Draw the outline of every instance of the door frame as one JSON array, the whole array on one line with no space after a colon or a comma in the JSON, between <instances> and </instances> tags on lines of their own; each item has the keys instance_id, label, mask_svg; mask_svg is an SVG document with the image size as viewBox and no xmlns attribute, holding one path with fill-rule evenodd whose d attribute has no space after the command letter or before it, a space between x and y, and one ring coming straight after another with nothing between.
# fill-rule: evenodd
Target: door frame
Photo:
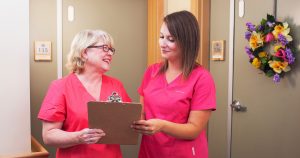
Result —
<instances>
[{"instance_id":1,"label":"door frame","mask_svg":"<svg viewBox=\"0 0 300 158\"><path fill-rule=\"evenodd\" d=\"M235 19L235 0L230 0L230 12L229 17L230 15L229 21L230 19L229 26L229 42L228 63L228 89L227 116L227 158L231 158L231 153L232 145L231 147L232 133L232 109L230 105L232 104L233 100L233 76L234 56L234 39Z\"/></svg>"},{"instance_id":2,"label":"door frame","mask_svg":"<svg viewBox=\"0 0 300 158\"><path fill-rule=\"evenodd\" d=\"M63 0L56 0L56 5L57 11L56 18L57 24L56 22L57 35L56 33L57 41L56 39L57 51L57 79L62 78L63 72L63 43L62 36L63 24L62 16L63 16L62 12L63 8L62 6Z\"/></svg>"},{"instance_id":3,"label":"door frame","mask_svg":"<svg viewBox=\"0 0 300 158\"><path fill-rule=\"evenodd\" d=\"M160 61L161 59L160 50L158 42L159 36L158 32L159 32L163 17L164 17L164 0L148 0L148 40L147 65L151 65L152 64ZM208 69L209 69L209 47L210 45L209 40L210 18L210 0L191 0L191 9L190 11L194 14L198 21L200 28L200 45L199 54L197 58L197 61L203 66Z\"/></svg>"}]
</instances>

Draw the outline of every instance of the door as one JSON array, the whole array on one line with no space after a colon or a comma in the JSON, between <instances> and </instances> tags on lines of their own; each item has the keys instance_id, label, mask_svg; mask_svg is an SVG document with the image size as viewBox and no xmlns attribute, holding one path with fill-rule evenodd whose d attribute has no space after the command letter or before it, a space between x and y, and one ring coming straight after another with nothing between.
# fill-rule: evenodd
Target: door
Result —
<instances>
[{"instance_id":1,"label":"door","mask_svg":"<svg viewBox=\"0 0 300 158\"><path fill-rule=\"evenodd\" d=\"M265 0L262 4L262 0L257 0L245 1L245 14L241 19L238 15L238 4L239 0L235 0L235 12L234 51L234 66L233 89L233 100L237 100L243 106L247 107L247 111L232 111L232 129L231 152L231 158L300 158L300 124L299 126L300 118L300 86L299 51L297 51L297 62L289 73L277 84L273 83L272 78L267 77L257 69L256 69L249 63L249 59L243 48L247 45L244 35L246 29L245 22L251 22L254 24L259 24L262 18L266 18L267 13L273 14L275 1L273 0ZM299 46L300 32L300 22L299 18L300 12L299 8L300 4L300 0L277 0L277 17L289 23L291 27L292 35L295 41L296 46Z\"/></svg>"}]
</instances>

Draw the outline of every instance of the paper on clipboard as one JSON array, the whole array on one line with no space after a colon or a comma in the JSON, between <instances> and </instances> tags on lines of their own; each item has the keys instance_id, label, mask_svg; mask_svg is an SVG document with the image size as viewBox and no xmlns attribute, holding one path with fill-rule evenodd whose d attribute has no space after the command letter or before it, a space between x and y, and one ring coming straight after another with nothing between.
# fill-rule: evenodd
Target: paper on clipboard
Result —
<instances>
[{"instance_id":1,"label":"paper on clipboard","mask_svg":"<svg viewBox=\"0 0 300 158\"><path fill-rule=\"evenodd\" d=\"M102 129L106 135L99 140L98 144L114 144L129 145L133 145L137 144L138 140L138 134L131 129L130 125L135 121L140 119L142 107L140 103L129 103L107 102L88 102L88 116L89 128L95 128Z\"/></svg>"}]
</instances>

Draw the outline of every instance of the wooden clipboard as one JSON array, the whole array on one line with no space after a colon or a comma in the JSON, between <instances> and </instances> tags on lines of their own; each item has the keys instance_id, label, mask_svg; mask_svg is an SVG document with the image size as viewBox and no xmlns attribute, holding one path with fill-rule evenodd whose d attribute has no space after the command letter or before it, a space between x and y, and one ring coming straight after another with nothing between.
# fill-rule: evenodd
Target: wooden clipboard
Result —
<instances>
[{"instance_id":1,"label":"wooden clipboard","mask_svg":"<svg viewBox=\"0 0 300 158\"><path fill-rule=\"evenodd\" d=\"M130 127L133 122L140 119L142 107L141 103L129 103L107 102L88 102L88 116L89 128L95 128L102 129L106 135L99 140L97 144L113 144L130 145L134 145L138 143L138 133L134 132Z\"/></svg>"}]
</instances>

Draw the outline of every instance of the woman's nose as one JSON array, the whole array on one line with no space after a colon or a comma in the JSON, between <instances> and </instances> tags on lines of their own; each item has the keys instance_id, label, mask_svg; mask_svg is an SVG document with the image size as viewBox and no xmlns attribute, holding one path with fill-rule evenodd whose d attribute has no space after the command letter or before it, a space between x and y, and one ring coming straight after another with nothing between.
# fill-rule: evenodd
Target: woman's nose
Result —
<instances>
[{"instance_id":1,"label":"woman's nose","mask_svg":"<svg viewBox=\"0 0 300 158\"><path fill-rule=\"evenodd\" d=\"M114 52L110 50L106 53L109 55L113 56L114 54Z\"/></svg>"},{"instance_id":2,"label":"woman's nose","mask_svg":"<svg viewBox=\"0 0 300 158\"><path fill-rule=\"evenodd\" d=\"M166 40L164 39L160 39L159 44L160 42L160 47L166 47Z\"/></svg>"}]
</instances>

